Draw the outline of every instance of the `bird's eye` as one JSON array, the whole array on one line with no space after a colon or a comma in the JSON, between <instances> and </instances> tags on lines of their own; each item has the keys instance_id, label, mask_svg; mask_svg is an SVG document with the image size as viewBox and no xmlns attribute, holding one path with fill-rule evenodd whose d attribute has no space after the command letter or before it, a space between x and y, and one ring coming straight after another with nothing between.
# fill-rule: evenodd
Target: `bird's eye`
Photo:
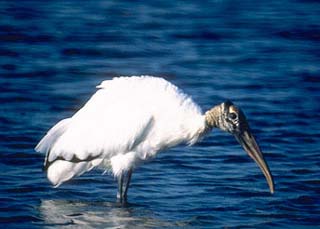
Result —
<instances>
[{"instance_id":1,"label":"bird's eye","mask_svg":"<svg viewBox=\"0 0 320 229\"><path fill-rule=\"evenodd\" d=\"M229 113L228 117L232 120L235 120L237 118L237 114L235 113Z\"/></svg>"}]
</instances>

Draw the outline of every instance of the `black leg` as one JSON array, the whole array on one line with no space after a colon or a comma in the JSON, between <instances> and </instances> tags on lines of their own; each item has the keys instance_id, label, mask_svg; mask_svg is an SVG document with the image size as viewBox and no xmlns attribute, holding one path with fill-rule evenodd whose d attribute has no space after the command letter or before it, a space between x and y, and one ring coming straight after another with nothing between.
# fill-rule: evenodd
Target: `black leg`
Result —
<instances>
[{"instance_id":1,"label":"black leg","mask_svg":"<svg viewBox=\"0 0 320 229\"><path fill-rule=\"evenodd\" d=\"M132 174L132 170L130 170L125 174L121 175L118 179L118 185L117 200L119 203L124 204L127 202L127 195L131 179Z\"/></svg>"},{"instance_id":2,"label":"black leg","mask_svg":"<svg viewBox=\"0 0 320 229\"><path fill-rule=\"evenodd\" d=\"M127 195L131 179L132 174L132 170L129 170L127 173L127 175L125 183L124 191L123 195L123 199L126 203L127 199Z\"/></svg>"},{"instance_id":3,"label":"black leg","mask_svg":"<svg viewBox=\"0 0 320 229\"><path fill-rule=\"evenodd\" d=\"M123 181L124 175L121 175L118 179L118 185L117 200L120 204L121 203L123 202Z\"/></svg>"}]
</instances>

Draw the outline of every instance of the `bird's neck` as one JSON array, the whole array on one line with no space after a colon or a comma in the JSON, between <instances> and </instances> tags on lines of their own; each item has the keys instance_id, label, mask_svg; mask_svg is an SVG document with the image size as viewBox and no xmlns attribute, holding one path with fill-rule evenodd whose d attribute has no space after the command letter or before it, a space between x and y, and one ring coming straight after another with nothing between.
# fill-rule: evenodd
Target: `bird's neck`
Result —
<instances>
[{"instance_id":1,"label":"bird's neck","mask_svg":"<svg viewBox=\"0 0 320 229\"><path fill-rule=\"evenodd\" d=\"M206 112L205 113L205 122L206 128L207 130L211 130L213 128L218 127L219 119L221 113L221 109L219 105L217 106L216 106Z\"/></svg>"}]
</instances>

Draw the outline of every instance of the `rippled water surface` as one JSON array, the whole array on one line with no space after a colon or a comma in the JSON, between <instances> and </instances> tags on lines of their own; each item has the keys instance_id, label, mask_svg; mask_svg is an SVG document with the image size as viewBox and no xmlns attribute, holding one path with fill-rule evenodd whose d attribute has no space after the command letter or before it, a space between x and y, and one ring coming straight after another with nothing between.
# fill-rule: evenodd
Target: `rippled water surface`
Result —
<instances>
[{"instance_id":1,"label":"rippled water surface","mask_svg":"<svg viewBox=\"0 0 320 229\"><path fill-rule=\"evenodd\" d=\"M251 228L272 227L290 228L294 227L313 228L320 225L320 104L320 3L316 1L151 1L147 3L143 1L88 1L84 2L66 0L62 1L0 1L0 8L0 188L0 223L16 228L53 227L121 228L132 227L197 227L220 228L247 227ZM227 99L231 99L242 107L261 146L275 179L276 191L274 195L269 194L265 179L258 168L231 136L216 130L200 143L192 147L178 147L162 153L152 162L144 165L134 173L129 196L130 205L122 208L115 203L116 183L111 176L101 175L101 171L93 171L57 188L52 188L42 171L44 156L35 152L33 148L50 127L60 120L70 116L81 107L95 90L95 86L102 80L121 75L138 75L142 74L162 76L176 84L195 99L204 110Z\"/></svg>"}]
</instances>

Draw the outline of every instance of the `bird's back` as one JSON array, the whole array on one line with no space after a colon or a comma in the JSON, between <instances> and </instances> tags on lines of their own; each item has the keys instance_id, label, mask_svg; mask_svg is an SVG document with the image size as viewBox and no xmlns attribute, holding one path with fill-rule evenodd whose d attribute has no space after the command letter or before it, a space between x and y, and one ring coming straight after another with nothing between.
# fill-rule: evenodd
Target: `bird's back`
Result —
<instances>
[{"instance_id":1,"label":"bird's back","mask_svg":"<svg viewBox=\"0 0 320 229\"><path fill-rule=\"evenodd\" d=\"M105 93L104 98L105 99L109 98L119 102L123 102L127 105L130 100L133 103L129 103L137 107L137 108L150 110L157 107L160 108L170 108L187 110L190 112L201 113L200 107L196 105L189 96L183 93L179 88L167 81L162 78L147 76L133 76L131 77L119 77L112 80L107 80L102 82L97 88L103 89L105 90L101 91Z\"/></svg>"},{"instance_id":2,"label":"bird's back","mask_svg":"<svg viewBox=\"0 0 320 229\"><path fill-rule=\"evenodd\" d=\"M153 127L153 133L158 136L149 136L149 140L153 137L161 140L163 146L168 147L178 141L190 141L192 144L196 139L186 135L193 133L196 129L204 127L204 118L200 108L197 104L193 102L192 98L186 94L176 86L162 78L147 76L142 76L138 77L135 76L131 77L121 77L104 81L97 87L103 89L97 93L105 93L104 98L105 101L109 99L126 106L124 109L129 117L132 114L143 114L152 116L154 122ZM167 142L168 146L164 143L164 139L171 139L173 142Z\"/></svg>"}]
</instances>

